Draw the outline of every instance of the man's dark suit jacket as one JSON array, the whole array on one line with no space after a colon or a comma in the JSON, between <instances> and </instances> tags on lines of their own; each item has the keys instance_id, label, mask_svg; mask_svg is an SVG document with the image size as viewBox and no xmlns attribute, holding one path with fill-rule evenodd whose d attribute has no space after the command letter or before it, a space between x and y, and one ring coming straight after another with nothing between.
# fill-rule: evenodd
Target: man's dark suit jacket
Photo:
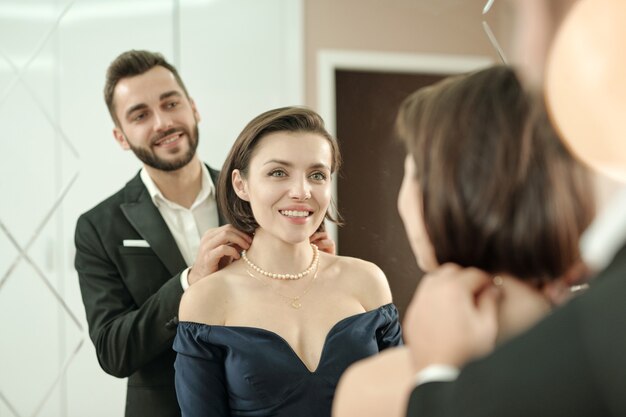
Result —
<instances>
[{"instance_id":1,"label":"man's dark suit jacket","mask_svg":"<svg viewBox=\"0 0 626 417\"><path fill-rule=\"evenodd\" d=\"M180 416L174 385L174 353L172 345L176 332L178 307L183 292L179 276L187 266L166 224L152 200L139 175L136 175L125 187L80 217L77 223L75 235L76 254L75 262L91 338L94 344L99 362L104 371L116 377L128 377L126 417L144 416L163 417ZM123 247L123 240L146 240L151 247ZM210 175L216 185L218 172L209 168Z\"/></svg>"},{"instance_id":2,"label":"man's dark suit jacket","mask_svg":"<svg viewBox=\"0 0 626 417\"><path fill-rule=\"evenodd\" d=\"M579 417L626 416L626 246L621 249L607 269L596 278L587 292L555 312L528 332L504 345L488 357L472 363L465 367L455 382L432 382L417 387L411 395L407 416L449 417L453 416L474 417L557 417Z\"/></svg>"}]
</instances>

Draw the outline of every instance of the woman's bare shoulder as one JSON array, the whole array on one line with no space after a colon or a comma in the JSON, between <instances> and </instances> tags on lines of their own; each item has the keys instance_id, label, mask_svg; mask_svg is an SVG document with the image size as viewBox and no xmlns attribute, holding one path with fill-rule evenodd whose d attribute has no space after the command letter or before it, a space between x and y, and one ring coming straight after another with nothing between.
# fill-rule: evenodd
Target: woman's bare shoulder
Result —
<instances>
[{"instance_id":1,"label":"woman's bare shoulder","mask_svg":"<svg viewBox=\"0 0 626 417\"><path fill-rule=\"evenodd\" d=\"M334 258L332 266L337 275L341 276L341 281L347 285L356 296L367 311L375 309L392 301L391 293L387 279L383 271L374 263L361 259L352 257L327 255Z\"/></svg>"},{"instance_id":2,"label":"woman's bare shoulder","mask_svg":"<svg viewBox=\"0 0 626 417\"><path fill-rule=\"evenodd\" d=\"M224 323L230 290L227 271L220 271L203 278L189 287L182 296L179 308L179 321L185 321L220 325Z\"/></svg>"},{"instance_id":3,"label":"woman's bare shoulder","mask_svg":"<svg viewBox=\"0 0 626 417\"><path fill-rule=\"evenodd\" d=\"M410 355L406 346L387 349L379 354L357 362L349 367L340 379L333 404L333 416L339 417L359 415L364 417L373 416L404 416L408 395L414 385L414 374Z\"/></svg>"}]
</instances>

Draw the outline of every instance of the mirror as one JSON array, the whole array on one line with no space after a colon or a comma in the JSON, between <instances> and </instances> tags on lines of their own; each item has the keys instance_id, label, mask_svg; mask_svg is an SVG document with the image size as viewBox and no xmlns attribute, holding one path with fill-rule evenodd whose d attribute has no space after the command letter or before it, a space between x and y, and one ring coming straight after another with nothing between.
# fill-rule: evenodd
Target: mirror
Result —
<instances>
[{"instance_id":1,"label":"mirror","mask_svg":"<svg viewBox=\"0 0 626 417\"><path fill-rule=\"evenodd\" d=\"M111 136L112 124L102 98L104 73L111 60L124 50L135 48L160 51L177 66L202 116L199 153L202 159L218 169L236 135L247 121L266 109L289 104L305 104L319 111L335 131L333 68L360 71L367 69L407 73L443 62L451 73L468 69L461 62L496 62L499 58L483 29L484 19L505 51L507 46L500 38L510 20L505 3L495 2L484 16L485 0L4 0L0 5L0 123L4 128L2 176L0 191L8 198L0 209L0 323L5 335L0 350L0 415L123 415L125 382L106 375L98 365L88 333L74 266L74 227L77 216L123 186L140 167L132 154L121 152Z\"/></svg>"}]
</instances>

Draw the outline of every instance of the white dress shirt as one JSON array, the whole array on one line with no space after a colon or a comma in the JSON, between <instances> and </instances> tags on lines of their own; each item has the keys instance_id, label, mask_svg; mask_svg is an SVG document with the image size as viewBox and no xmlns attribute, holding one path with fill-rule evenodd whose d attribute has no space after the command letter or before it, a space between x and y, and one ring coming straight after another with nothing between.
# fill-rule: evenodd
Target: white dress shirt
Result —
<instances>
[{"instance_id":1,"label":"white dress shirt","mask_svg":"<svg viewBox=\"0 0 626 417\"><path fill-rule=\"evenodd\" d=\"M611 198L606 206L600 211L595 219L582 236L580 241L581 255L585 264L594 272L598 272L607 267L613 258L626 241L626 184Z\"/></svg>"},{"instance_id":2,"label":"white dress shirt","mask_svg":"<svg viewBox=\"0 0 626 417\"><path fill-rule=\"evenodd\" d=\"M188 267L192 266L196 257L202 236L209 228L215 228L219 226L219 220L215 195L215 187L206 165L202 162L202 182L201 189L190 208L186 208L165 198L145 169L141 169L140 176L149 193L151 198L164 220L173 236L178 247ZM184 289L188 288L187 276L190 268L187 268L181 275L181 284Z\"/></svg>"}]
</instances>

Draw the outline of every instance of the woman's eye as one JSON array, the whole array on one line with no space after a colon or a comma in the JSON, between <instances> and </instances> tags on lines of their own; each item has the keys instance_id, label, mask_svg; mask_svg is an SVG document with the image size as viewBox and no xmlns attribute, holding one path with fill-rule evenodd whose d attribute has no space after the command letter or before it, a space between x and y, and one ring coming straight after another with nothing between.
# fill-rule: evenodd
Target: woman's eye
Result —
<instances>
[{"instance_id":1,"label":"woman's eye","mask_svg":"<svg viewBox=\"0 0 626 417\"><path fill-rule=\"evenodd\" d=\"M286 176L286 173L284 171L280 170L272 170L269 175L273 177L282 177Z\"/></svg>"},{"instance_id":2,"label":"woman's eye","mask_svg":"<svg viewBox=\"0 0 626 417\"><path fill-rule=\"evenodd\" d=\"M325 174L321 172L317 172L312 174L311 173L311 178L312 178L317 181L323 181L327 178Z\"/></svg>"}]
</instances>

